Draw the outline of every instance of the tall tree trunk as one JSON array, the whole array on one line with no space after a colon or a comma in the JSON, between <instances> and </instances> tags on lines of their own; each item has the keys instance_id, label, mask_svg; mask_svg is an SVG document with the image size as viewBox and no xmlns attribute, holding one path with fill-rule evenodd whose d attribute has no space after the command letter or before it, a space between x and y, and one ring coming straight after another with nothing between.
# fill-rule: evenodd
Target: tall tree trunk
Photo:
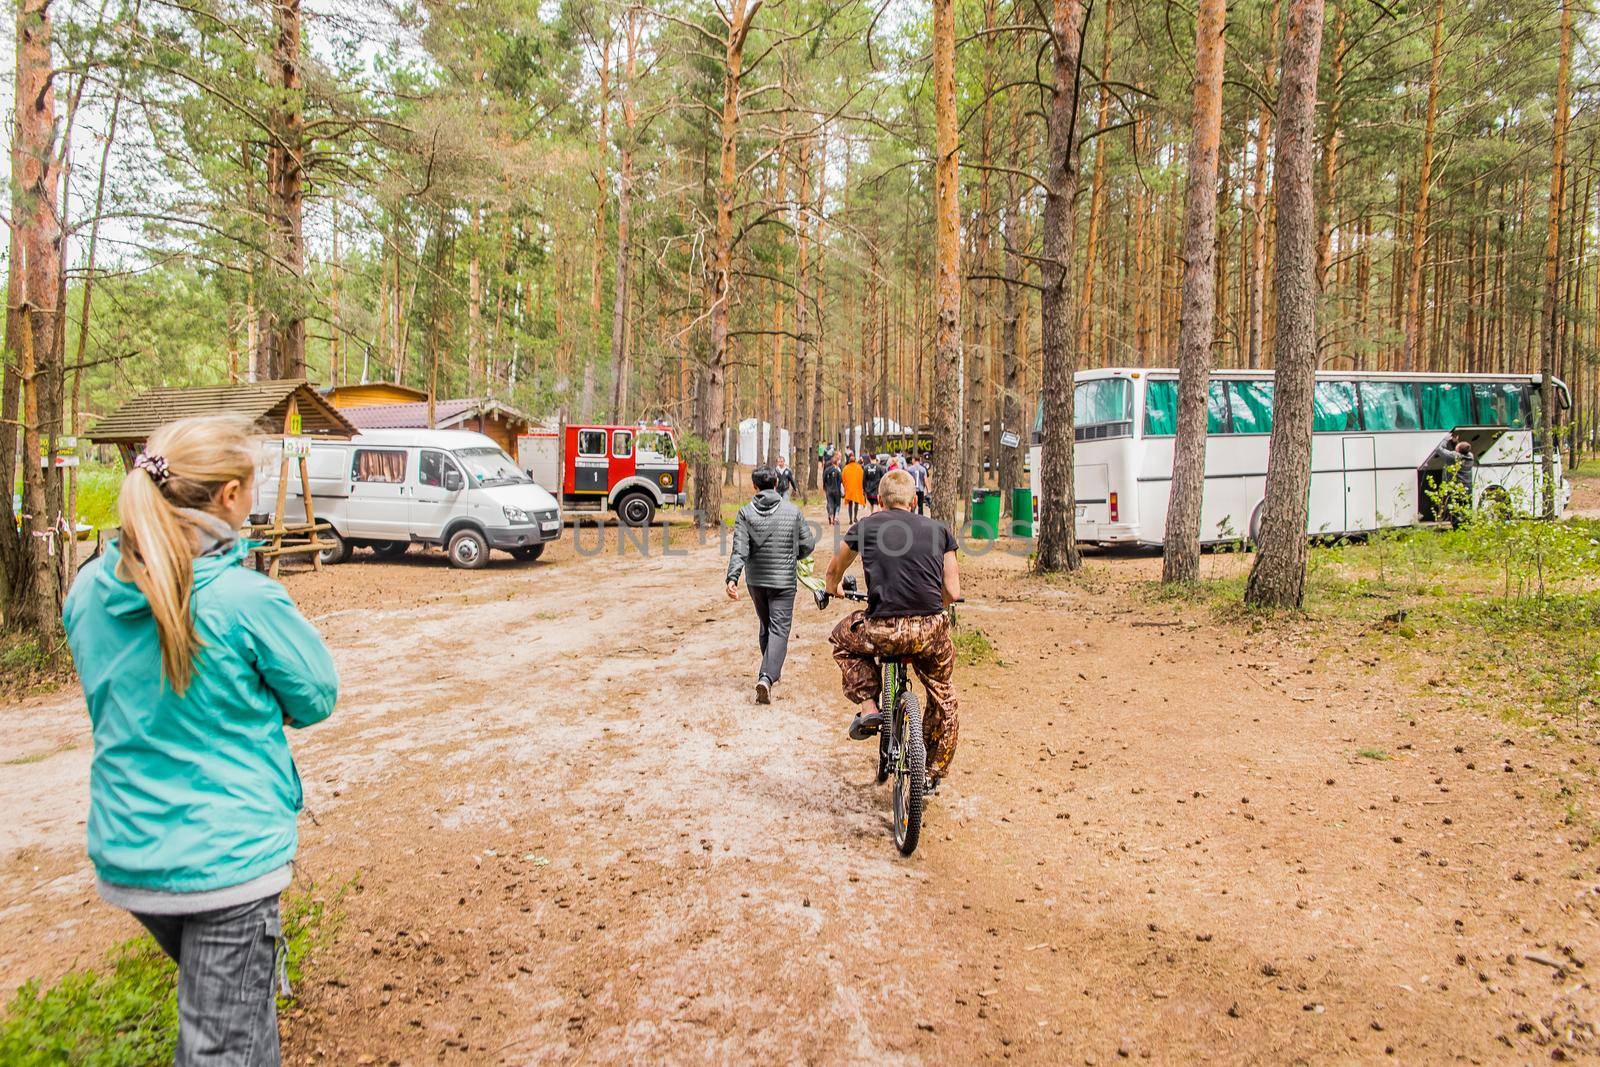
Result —
<instances>
[{"instance_id":1,"label":"tall tree trunk","mask_svg":"<svg viewBox=\"0 0 1600 1067\"><path fill-rule=\"evenodd\" d=\"M961 284L957 109L955 90L955 45L954 0L933 0L933 61L936 122L935 196L936 268L935 305L935 398L934 402L932 511L936 519L954 526L958 516L957 494L961 460L960 436L962 360L960 329Z\"/></svg>"},{"instance_id":2,"label":"tall tree trunk","mask_svg":"<svg viewBox=\"0 0 1600 1067\"><path fill-rule=\"evenodd\" d=\"M794 376L788 387L789 405L782 420L791 428L794 455L791 463L802 491L814 488L816 458L811 429L810 403L806 400L810 393L808 357L810 314L808 280L811 205L810 200L810 141L806 140L798 144L796 166L798 183L796 222L797 250L794 295Z\"/></svg>"},{"instance_id":3,"label":"tall tree trunk","mask_svg":"<svg viewBox=\"0 0 1600 1067\"><path fill-rule=\"evenodd\" d=\"M1074 233L1073 208L1078 188L1077 129L1083 3L1079 0L1055 0L1051 31L1054 52L1052 89L1047 131L1046 197L1043 215L1041 325L1043 372L1043 429L1040 490L1040 534L1035 565L1041 572L1074 571L1082 565L1075 534L1073 445L1074 441L1073 397L1076 359L1071 293Z\"/></svg>"},{"instance_id":4,"label":"tall tree trunk","mask_svg":"<svg viewBox=\"0 0 1600 1067\"><path fill-rule=\"evenodd\" d=\"M304 271L303 203L304 195L304 153L305 135L301 71L302 25L300 0L274 0L275 39L272 59L276 86L280 93L273 115L273 143L269 151L269 199L276 231L275 251L279 261L274 272L280 281L274 294L272 373L273 378L305 378L305 315L301 287Z\"/></svg>"},{"instance_id":5,"label":"tall tree trunk","mask_svg":"<svg viewBox=\"0 0 1600 1067\"><path fill-rule=\"evenodd\" d=\"M1326 288L1336 214L1336 187L1339 150L1343 141L1342 118L1344 61L1349 48L1345 32L1345 13L1343 7L1335 10L1334 29L1335 42L1332 57L1329 81L1331 92L1327 108L1327 122L1321 163L1321 200L1319 204L1319 228L1317 248L1317 279L1319 291Z\"/></svg>"},{"instance_id":6,"label":"tall tree trunk","mask_svg":"<svg viewBox=\"0 0 1600 1067\"><path fill-rule=\"evenodd\" d=\"M8 388L5 406L21 420L20 458L12 448L0 449L9 479L14 459L21 460L22 510L20 528L8 520L0 537L12 541L4 557L12 569L6 576L5 627L47 638L60 630L61 591L54 560L59 516L50 512L50 480L59 483L60 471L40 464L59 427L63 384L61 352L57 336L61 321L62 231L57 203L59 167L55 154L56 114L53 74L51 0L25 0L17 6L15 105L11 158L13 251L6 345L9 378L17 393L13 402ZM7 442L17 440L9 423L2 432Z\"/></svg>"},{"instance_id":7,"label":"tall tree trunk","mask_svg":"<svg viewBox=\"0 0 1600 1067\"><path fill-rule=\"evenodd\" d=\"M1084 260L1084 273L1077 334L1077 349L1080 359L1089 351L1095 294L1095 257L1101 234L1108 166L1105 158L1110 143L1102 138L1094 150L1093 169ZM1112 41L1114 29L1114 0L1105 0L1102 57L1100 76L1102 80L1109 78L1112 56ZM1103 85L1099 91L1096 136L1100 137L1107 130L1110 119L1110 109L1113 95L1109 87Z\"/></svg>"},{"instance_id":8,"label":"tall tree trunk","mask_svg":"<svg viewBox=\"0 0 1600 1067\"><path fill-rule=\"evenodd\" d=\"M1267 147L1272 134L1273 110L1263 103L1258 114L1252 189L1252 219L1246 345L1247 366L1252 370L1260 367L1264 338L1266 259L1266 237L1268 218L1267 167ZM1266 93L1271 93L1276 75L1277 41L1281 10L1281 0L1273 0L1270 19L1269 56L1263 86Z\"/></svg>"},{"instance_id":9,"label":"tall tree trunk","mask_svg":"<svg viewBox=\"0 0 1600 1067\"><path fill-rule=\"evenodd\" d=\"M1002 383L1002 414L997 427L1016 433L1019 439L1017 447L1002 449L999 467L999 485L1006 508L1010 509L1010 491L1021 483L1023 459L1031 441L1031 432L1024 424L1025 414L1022 407L1019 338L1022 309L1015 283L1005 283L1002 293L1000 352ZM1016 178L1008 178L1005 214L1002 224L1002 244L1004 248L1004 273L1007 278L1018 278L1023 268L1017 250L1017 217L1021 206Z\"/></svg>"},{"instance_id":10,"label":"tall tree trunk","mask_svg":"<svg viewBox=\"0 0 1600 1067\"><path fill-rule=\"evenodd\" d=\"M1303 601L1307 552L1307 524L1313 419L1313 398L1317 366L1315 250L1316 226L1313 191L1316 89L1323 31L1323 0L1291 0L1280 85L1274 183L1275 187L1277 234L1275 289L1277 316L1274 352L1275 390L1265 498L1258 539L1259 549L1246 586L1245 602L1255 606L1299 608Z\"/></svg>"},{"instance_id":11,"label":"tall tree trunk","mask_svg":"<svg viewBox=\"0 0 1600 1067\"><path fill-rule=\"evenodd\" d=\"M1434 145L1442 55L1442 30L1444 0L1436 0L1433 21L1430 69L1424 124L1424 136L1418 178L1418 188L1410 246L1400 370L1410 371L1424 366L1422 314L1423 262L1427 237L1429 201L1432 178Z\"/></svg>"},{"instance_id":12,"label":"tall tree trunk","mask_svg":"<svg viewBox=\"0 0 1600 1067\"><path fill-rule=\"evenodd\" d=\"M1555 516L1557 505L1554 378L1556 373L1559 282L1558 252L1566 166L1565 152L1569 118L1569 91L1572 43L1570 0L1560 0L1561 22L1548 215L1544 261L1543 325L1540 346L1540 404L1539 431L1541 514L1548 519Z\"/></svg>"},{"instance_id":13,"label":"tall tree trunk","mask_svg":"<svg viewBox=\"0 0 1600 1067\"><path fill-rule=\"evenodd\" d=\"M630 298L631 243L631 198L633 182L633 153L637 110L634 88L637 65L637 49L641 28L642 7L636 3L629 5L625 47L624 80L622 88L623 133L618 140L619 176L616 249L611 338L611 360L614 371L611 417L613 424L621 423L626 413L630 370L627 327Z\"/></svg>"},{"instance_id":14,"label":"tall tree trunk","mask_svg":"<svg viewBox=\"0 0 1600 1067\"><path fill-rule=\"evenodd\" d=\"M1189 167L1186 195L1182 258L1184 265L1179 345L1180 379L1173 471L1166 522L1163 574L1164 582L1192 582L1198 577L1206 447L1207 407L1215 306L1215 269L1218 155L1220 150L1222 82L1224 69L1226 0L1201 0L1197 11L1196 52Z\"/></svg>"},{"instance_id":15,"label":"tall tree trunk","mask_svg":"<svg viewBox=\"0 0 1600 1067\"><path fill-rule=\"evenodd\" d=\"M737 140L744 43L764 0L733 0L726 22L724 89L720 128L719 164L715 186L715 225L711 258L705 273L705 293L710 323L709 349L698 392L700 430L710 449L697 464L695 506L699 522L721 525L722 484L716 475L726 427L725 379L730 359L729 345L734 201L737 191ZM733 440L731 451L736 455L737 440Z\"/></svg>"}]
</instances>

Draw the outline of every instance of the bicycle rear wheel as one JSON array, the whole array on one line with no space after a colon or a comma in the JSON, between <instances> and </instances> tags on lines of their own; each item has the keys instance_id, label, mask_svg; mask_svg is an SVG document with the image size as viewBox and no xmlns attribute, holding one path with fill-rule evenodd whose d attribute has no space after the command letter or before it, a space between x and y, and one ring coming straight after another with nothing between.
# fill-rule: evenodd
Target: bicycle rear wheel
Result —
<instances>
[{"instance_id":1,"label":"bicycle rear wheel","mask_svg":"<svg viewBox=\"0 0 1600 1067\"><path fill-rule=\"evenodd\" d=\"M908 684L898 713L894 718L896 759L894 767L893 810L895 844L902 855L911 856L918 844L924 805L924 793L926 782L926 752L922 729L922 714L918 699Z\"/></svg>"}]
</instances>

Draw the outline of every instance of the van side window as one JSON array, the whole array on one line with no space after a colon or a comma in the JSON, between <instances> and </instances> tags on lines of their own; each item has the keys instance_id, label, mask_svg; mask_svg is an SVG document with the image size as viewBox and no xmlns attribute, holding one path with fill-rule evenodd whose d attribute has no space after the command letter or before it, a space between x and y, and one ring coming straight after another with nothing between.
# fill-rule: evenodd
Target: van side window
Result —
<instances>
[{"instance_id":1,"label":"van side window","mask_svg":"<svg viewBox=\"0 0 1600 1067\"><path fill-rule=\"evenodd\" d=\"M602 457L607 453L606 431L598 429L579 430L578 437L578 454L582 456L593 456Z\"/></svg>"},{"instance_id":2,"label":"van side window","mask_svg":"<svg viewBox=\"0 0 1600 1067\"><path fill-rule=\"evenodd\" d=\"M453 468L453 464L442 452L433 450L423 450L420 455L418 477L419 483L426 486L443 487L444 475L446 471Z\"/></svg>"},{"instance_id":3,"label":"van side window","mask_svg":"<svg viewBox=\"0 0 1600 1067\"><path fill-rule=\"evenodd\" d=\"M619 430L613 432L613 448L612 455L617 458L627 458L633 454L633 432L626 430Z\"/></svg>"},{"instance_id":4,"label":"van side window","mask_svg":"<svg viewBox=\"0 0 1600 1067\"><path fill-rule=\"evenodd\" d=\"M406 452L402 450L357 449L354 454L352 469L352 480L359 482L386 483L404 483L406 474Z\"/></svg>"}]
</instances>

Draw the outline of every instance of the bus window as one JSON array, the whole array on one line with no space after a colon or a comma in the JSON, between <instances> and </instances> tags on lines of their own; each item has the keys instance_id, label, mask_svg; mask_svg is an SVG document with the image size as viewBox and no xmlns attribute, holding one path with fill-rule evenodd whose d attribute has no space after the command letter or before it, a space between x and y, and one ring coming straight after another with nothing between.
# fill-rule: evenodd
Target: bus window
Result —
<instances>
[{"instance_id":1,"label":"bus window","mask_svg":"<svg viewBox=\"0 0 1600 1067\"><path fill-rule=\"evenodd\" d=\"M1177 412L1177 382L1170 380L1150 380L1146 387L1146 403L1144 432L1146 436L1175 436Z\"/></svg>"},{"instance_id":2,"label":"bus window","mask_svg":"<svg viewBox=\"0 0 1600 1067\"><path fill-rule=\"evenodd\" d=\"M1228 403L1226 393L1226 385L1223 381L1213 380L1210 384L1208 396L1208 434L1226 434L1232 432L1228 420Z\"/></svg>"},{"instance_id":3,"label":"bus window","mask_svg":"<svg viewBox=\"0 0 1600 1067\"><path fill-rule=\"evenodd\" d=\"M1175 380L1150 380L1146 387L1145 436L1174 436L1176 431L1178 384ZM1208 398L1208 434L1228 434L1228 405L1225 381L1211 380Z\"/></svg>"},{"instance_id":4,"label":"bus window","mask_svg":"<svg viewBox=\"0 0 1600 1067\"><path fill-rule=\"evenodd\" d=\"M1361 381L1359 387L1363 428L1369 431L1415 430L1421 428L1415 390L1411 382Z\"/></svg>"},{"instance_id":5,"label":"bus window","mask_svg":"<svg viewBox=\"0 0 1600 1067\"><path fill-rule=\"evenodd\" d=\"M1525 428L1530 425L1529 414L1528 387L1519 383L1475 383L1472 387L1476 404L1477 421L1478 425Z\"/></svg>"},{"instance_id":6,"label":"bus window","mask_svg":"<svg viewBox=\"0 0 1600 1067\"><path fill-rule=\"evenodd\" d=\"M1420 385L1422 428L1430 430L1449 430L1473 424L1471 385L1464 383L1447 383L1425 382Z\"/></svg>"},{"instance_id":7,"label":"bus window","mask_svg":"<svg viewBox=\"0 0 1600 1067\"><path fill-rule=\"evenodd\" d=\"M1272 416L1273 383L1269 381L1237 380L1228 384L1231 401L1232 432L1236 434L1264 434L1272 432Z\"/></svg>"},{"instance_id":8,"label":"bus window","mask_svg":"<svg viewBox=\"0 0 1600 1067\"><path fill-rule=\"evenodd\" d=\"M1080 383L1074 389L1074 425L1079 426L1132 421L1132 384L1129 380L1113 378L1096 380Z\"/></svg>"},{"instance_id":9,"label":"bus window","mask_svg":"<svg viewBox=\"0 0 1600 1067\"><path fill-rule=\"evenodd\" d=\"M1314 432L1342 432L1359 429L1358 409L1355 383L1347 381L1321 381L1316 384L1314 394Z\"/></svg>"}]
</instances>

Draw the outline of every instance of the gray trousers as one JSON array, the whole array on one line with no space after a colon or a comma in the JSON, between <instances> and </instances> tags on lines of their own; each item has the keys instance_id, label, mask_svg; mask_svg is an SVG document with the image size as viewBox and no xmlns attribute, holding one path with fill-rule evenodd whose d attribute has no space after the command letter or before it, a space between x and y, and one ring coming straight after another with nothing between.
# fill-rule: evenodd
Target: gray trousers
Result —
<instances>
[{"instance_id":1,"label":"gray trousers","mask_svg":"<svg viewBox=\"0 0 1600 1067\"><path fill-rule=\"evenodd\" d=\"M760 674L775 683L779 680L786 656L796 592L794 588L783 589L747 586L758 617L759 629L759 645L763 656Z\"/></svg>"},{"instance_id":2,"label":"gray trousers","mask_svg":"<svg viewBox=\"0 0 1600 1067\"><path fill-rule=\"evenodd\" d=\"M279 953L282 942L278 896L210 912L173 916L133 913L178 966L178 1033L175 1067L278 1067L280 1054L274 982L283 968Z\"/></svg>"}]
</instances>

